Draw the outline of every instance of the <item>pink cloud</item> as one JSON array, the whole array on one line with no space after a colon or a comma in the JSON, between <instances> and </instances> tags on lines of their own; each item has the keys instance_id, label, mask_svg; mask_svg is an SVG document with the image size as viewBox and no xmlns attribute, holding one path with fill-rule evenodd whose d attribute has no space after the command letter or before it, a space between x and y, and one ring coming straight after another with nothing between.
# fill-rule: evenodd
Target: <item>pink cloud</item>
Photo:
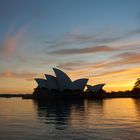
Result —
<instances>
[{"instance_id":1,"label":"pink cloud","mask_svg":"<svg viewBox=\"0 0 140 140\"><path fill-rule=\"evenodd\" d=\"M10 30L2 43L1 47L2 51L2 55L5 57L7 57L11 56L15 52L19 42L20 42L25 32L25 28L22 28L18 30L14 35L12 34L11 33L11 28Z\"/></svg>"}]
</instances>

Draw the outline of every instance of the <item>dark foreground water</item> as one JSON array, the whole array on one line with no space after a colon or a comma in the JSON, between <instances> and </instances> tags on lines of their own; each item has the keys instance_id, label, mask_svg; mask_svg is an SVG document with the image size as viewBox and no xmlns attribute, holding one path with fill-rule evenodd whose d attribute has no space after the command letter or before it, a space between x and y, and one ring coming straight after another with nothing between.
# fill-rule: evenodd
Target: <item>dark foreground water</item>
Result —
<instances>
[{"instance_id":1,"label":"dark foreground water","mask_svg":"<svg viewBox=\"0 0 140 140\"><path fill-rule=\"evenodd\" d=\"M114 99L92 100L68 101L69 100L64 101L42 102L38 102L31 100L23 100L19 98L9 98L11 99L0 98L0 140L47 140L51 139L58 140L68 139L81 140L91 139L100 140L112 140L110 139L119 140L140 140L140 99L133 99L129 98L123 99Z\"/></svg>"}]
</instances>

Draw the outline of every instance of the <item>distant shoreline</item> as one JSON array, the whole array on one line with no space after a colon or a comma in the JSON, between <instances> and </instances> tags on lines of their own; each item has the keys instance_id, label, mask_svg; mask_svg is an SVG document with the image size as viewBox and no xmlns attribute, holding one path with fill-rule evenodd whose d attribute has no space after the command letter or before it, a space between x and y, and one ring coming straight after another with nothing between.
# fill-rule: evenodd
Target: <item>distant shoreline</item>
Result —
<instances>
[{"instance_id":1,"label":"distant shoreline","mask_svg":"<svg viewBox=\"0 0 140 140\"><path fill-rule=\"evenodd\" d=\"M123 92L119 92L105 93L92 93L88 92L90 93L72 94L69 93L68 95L54 95L38 96L40 97L35 96L32 94L0 94L0 98L15 98L30 99L34 99L38 100L43 99L45 100L50 99L74 99L72 98L79 99L97 99L112 98L140 98L140 93Z\"/></svg>"},{"instance_id":2,"label":"distant shoreline","mask_svg":"<svg viewBox=\"0 0 140 140\"><path fill-rule=\"evenodd\" d=\"M21 98L25 96L29 96L33 94L0 94L0 98L17 98L15 97L20 98Z\"/></svg>"}]
</instances>

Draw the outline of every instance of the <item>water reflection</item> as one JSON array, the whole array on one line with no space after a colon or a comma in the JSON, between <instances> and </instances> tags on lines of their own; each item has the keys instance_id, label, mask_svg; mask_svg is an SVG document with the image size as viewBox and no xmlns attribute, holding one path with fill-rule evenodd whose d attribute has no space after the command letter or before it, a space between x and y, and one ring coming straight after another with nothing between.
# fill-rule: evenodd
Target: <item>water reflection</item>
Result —
<instances>
[{"instance_id":1,"label":"water reflection","mask_svg":"<svg viewBox=\"0 0 140 140\"><path fill-rule=\"evenodd\" d=\"M68 101L70 100L65 101L59 100L60 101L54 100L56 101L35 101L35 102L37 105L38 112L37 112L40 119L46 120L44 122L48 124L51 124L52 123L57 125L55 126L59 125L63 125L68 124L71 112L71 111L73 108L77 109L78 112L81 109L85 109L83 108L84 102L84 100L74 101Z\"/></svg>"},{"instance_id":2,"label":"water reflection","mask_svg":"<svg viewBox=\"0 0 140 140\"><path fill-rule=\"evenodd\" d=\"M47 128L51 129L51 132L57 133L67 137L68 135L72 135L77 137L81 136L80 134L88 135L89 136L93 138L100 139L104 138L107 139L118 138L123 139L130 137L131 132L132 133L134 134L133 138L137 138L140 137L140 125L139 117L140 115L140 100L138 99L133 99L129 98L127 99L114 99L92 100L86 100L88 99L81 100L77 100L71 101L67 100L63 101L52 101L42 102L36 101L35 103L37 106L37 113L40 121L41 121L44 125L45 123Z\"/></svg>"},{"instance_id":3,"label":"water reflection","mask_svg":"<svg viewBox=\"0 0 140 140\"><path fill-rule=\"evenodd\" d=\"M37 113L39 117L40 120L47 124L55 124L56 126L61 125L66 125L66 126L78 123L80 119L81 120L89 120L91 114L95 114L95 118L98 114L99 117L103 116L103 106L104 100L90 100L83 99L79 100L65 100L65 101L60 100L56 101L58 100L52 101L54 100L48 101L35 101L35 103L37 106Z\"/></svg>"},{"instance_id":4,"label":"water reflection","mask_svg":"<svg viewBox=\"0 0 140 140\"><path fill-rule=\"evenodd\" d=\"M118 139L122 140L127 139L131 140L136 139L134 140L139 140L140 136L140 99L124 98L126 99L114 99L92 100L74 100L56 101L58 100L52 101L48 101L42 102L29 100L13 99L0 99L0 122L1 126L0 133L0 139L10 139L19 140L30 139L28 140L39 139L43 140L50 139L92 139L102 140L105 139L107 140L112 139Z\"/></svg>"},{"instance_id":5,"label":"water reflection","mask_svg":"<svg viewBox=\"0 0 140 140\"><path fill-rule=\"evenodd\" d=\"M137 114L138 117L140 117L140 99L133 99L134 104Z\"/></svg>"}]
</instances>

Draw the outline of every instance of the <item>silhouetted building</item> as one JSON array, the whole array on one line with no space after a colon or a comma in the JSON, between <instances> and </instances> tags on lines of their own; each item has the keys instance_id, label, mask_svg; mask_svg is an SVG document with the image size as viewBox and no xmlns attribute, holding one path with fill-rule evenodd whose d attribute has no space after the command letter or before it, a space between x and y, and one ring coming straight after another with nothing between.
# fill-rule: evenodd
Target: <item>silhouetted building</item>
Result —
<instances>
[{"instance_id":1,"label":"silhouetted building","mask_svg":"<svg viewBox=\"0 0 140 140\"><path fill-rule=\"evenodd\" d=\"M73 91L77 90L80 91L84 91L86 85L88 81L88 79L87 78L79 79L76 80L72 82L72 81L68 75L62 71L56 68L53 68L54 72L56 76L56 77L51 75L45 74L46 80L44 79L36 78L35 81L37 82L38 86L37 88L45 88L50 91L54 90L58 90L58 91L62 92L66 90L70 90Z\"/></svg>"}]
</instances>

